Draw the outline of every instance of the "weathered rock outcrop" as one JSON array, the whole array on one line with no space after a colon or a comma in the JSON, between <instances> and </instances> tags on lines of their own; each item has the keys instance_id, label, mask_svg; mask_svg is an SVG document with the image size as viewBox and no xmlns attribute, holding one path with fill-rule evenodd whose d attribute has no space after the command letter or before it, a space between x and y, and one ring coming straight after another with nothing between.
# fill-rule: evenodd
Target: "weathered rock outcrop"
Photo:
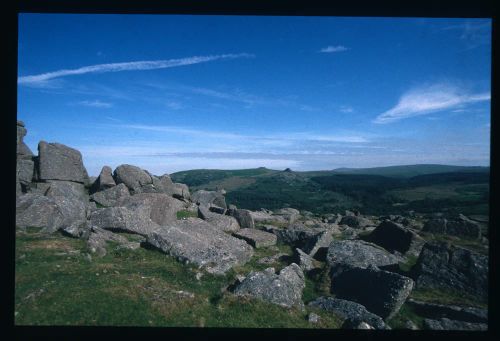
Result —
<instances>
[{"instance_id":1,"label":"weathered rock outcrop","mask_svg":"<svg viewBox=\"0 0 500 341\"><path fill-rule=\"evenodd\" d=\"M479 224L463 215L459 214L458 216L448 219L443 218L433 219L427 221L422 230L426 232L445 234L453 236L463 237L475 239L480 239L481 235L481 229Z\"/></svg>"},{"instance_id":2,"label":"weathered rock outcrop","mask_svg":"<svg viewBox=\"0 0 500 341\"><path fill-rule=\"evenodd\" d=\"M116 186L115 180L113 178L112 173L112 169L108 166L104 166L96 180L93 183L91 187L91 191L94 192L103 191L112 187Z\"/></svg>"},{"instance_id":3,"label":"weathered rock outcrop","mask_svg":"<svg viewBox=\"0 0 500 341\"><path fill-rule=\"evenodd\" d=\"M274 215L277 215L283 217L289 224L293 223L300 217L300 213L297 209L291 208L283 208L275 211L274 210Z\"/></svg>"},{"instance_id":4,"label":"weathered rock outcrop","mask_svg":"<svg viewBox=\"0 0 500 341\"><path fill-rule=\"evenodd\" d=\"M244 240L254 247L257 248L265 247L275 245L277 240L276 236L274 234L255 229L248 228L244 228L232 234L237 238Z\"/></svg>"},{"instance_id":5,"label":"weathered rock outcrop","mask_svg":"<svg viewBox=\"0 0 500 341\"><path fill-rule=\"evenodd\" d=\"M193 263L213 274L223 274L236 265L241 265L246 263L253 256L253 248L245 242L229 235L198 218L189 218L184 220L178 220L148 234L147 239L148 243L183 262Z\"/></svg>"},{"instance_id":6,"label":"weathered rock outcrop","mask_svg":"<svg viewBox=\"0 0 500 341\"><path fill-rule=\"evenodd\" d=\"M346 225L353 228L362 228L373 225L375 224L370 220L366 218L360 216L352 215L347 215L341 218L339 225L340 224Z\"/></svg>"},{"instance_id":7,"label":"weathered rock outcrop","mask_svg":"<svg viewBox=\"0 0 500 341\"><path fill-rule=\"evenodd\" d=\"M341 240L339 241L333 241L330 245L328 249L326 260L331 269L332 278L346 269L357 267L358 268L368 268L370 265L379 267L396 264L402 260L401 258L390 253L384 249L374 244L359 240Z\"/></svg>"},{"instance_id":8,"label":"weathered rock outcrop","mask_svg":"<svg viewBox=\"0 0 500 341\"><path fill-rule=\"evenodd\" d=\"M53 199L44 196L39 194L32 194L28 193L19 197L16 201L16 226L23 228L30 227L43 228L45 231L50 232L56 231L62 224L64 218L58 206Z\"/></svg>"},{"instance_id":9,"label":"weathered rock outcrop","mask_svg":"<svg viewBox=\"0 0 500 341\"><path fill-rule=\"evenodd\" d=\"M243 228L254 228L255 226L253 218L249 210L241 209L235 209L237 210L232 210L232 215L238 222L242 229Z\"/></svg>"},{"instance_id":10,"label":"weathered rock outcrop","mask_svg":"<svg viewBox=\"0 0 500 341\"><path fill-rule=\"evenodd\" d=\"M293 257L296 264L298 264L303 271L308 271L314 268L313 262L313 258L306 253L301 250L302 249L296 248L295 248Z\"/></svg>"},{"instance_id":11,"label":"weathered rock outcrop","mask_svg":"<svg viewBox=\"0 0 500 341\"><path fill-rule=\"evenodd\" d=\"M214 191L198 190L191 195L191 200L196 203L207 207L213 204L213 205L225 208L227 207L224 196L221 191Z\"/></svg>"},{"instance_id":12,"label":"weathered rock outcrop","mask_svg":"<svg viewBox=\"0 0 500 341\"><path fill-rule=\"evenodd\" d=\"M26 128L25 127L24 122L20 121L17 121L17 158L20 159L26 159L31 160L33 154L31 150L29 148L24 142L24 136L26 136L27 132Z\"/></svg>"},{"instance_id":13,"label":"weathered rock outcrop","mask_svg":"<svg viewBox=\"0 0 500 341\"><path fill-rule=\"evenodd\" d=\"M91 252L96 254L102 257L106 255L106 245L108 241L112 241L118 243L123 247L131 249L136 249L140 247L140 242L130 242L124 237L120 235L94 226L91 229L87 242L88 247Z\"/></svg>"},{"instance_id":14,"label":"weathered rock outcrop","mask_svg":"<svg viewBox=\"0 0 500 341\"><path fill-rule=\"evenodd\" d=\"M488 330L488 325L483 323L473 323L461 321L451 320L446 318L442 318L438 320L428 319L424 319L423 323L424 329L431 330L455 330L466 331L473 330L484 331Z\"/></svg>"},{"instance_id":15,"label":"weathered rock outcrop","mask_svg":"<svg viewBox=\"0 0 500 341\"><path fill-rule=\"evenodd\" d=\"M367 238L369 241L381 246L390 252L394 252L396 251L402 254L409 255L418 256L425 242L419 235L397 223L388 220L381 222L377 227Z\"/></svg>"},{"instance_id":16,"label":"weathered rock outcrop","mask_svg":"<svg viewBox=\"0 0 500 341\"><path fill-rule=\"evenodd\" d=\"M114 179L117 185L118 184L122 183L126 185L129 190L131 194L135 194L145 192L150 192L153 188L153 181L151 175L144 170L136 166L124 164L117 167L114 171Z\"/></svg>"},{"instance_id":17,"label":"weathered rock outcrop","mask_svg":"<svg viewBox=\"0 0 500 341\"><path fill-rule=\"evenodd\" d=\"M390 329L384 322L382 318L370 312L362 305L358 303L346 300L330 297L319 297L308 304L308 306L315 307L334 313L349 321L353 325L365 322L377 329Z\"/></svg>"},{"instance_id":18,"label":"weathered rock outcrop","mask_svg":"<svg viewBox=\"0 0 500 341\"><path fill-rule=\"evenodd\" d=\"M94 193L89 198L103 206L107 207L111 207L116 206L120 203L125 201L126 199L130 197L130 193L128 189L125 184L121 183L113 187Z\"/></svg>"},{"instance_id":19,"label":"weathered rock outcrop","mask_svg":"<svg viewBox=\"0 0 500 341\"><path fill-rule=\"evenodd\" d=\"M447 305L425 302L416 300L409 298L406 303L411 306L415 312L422 316L433 319L437 319L446 318L454 320L477 323L488 323L488 310L474 307L468 307L452 305Z\"/></svg>"},{"instance_id":20,"label":"weathered rock outcrop","mask_svg":"<svg viewBox=\"0 0 500 341\"><path fill-rule=\"evenodd\" d=\"M240 226L235 218L230 216L220 214L211 212L208 208L200 205L198 208L198 217L206 221L211 224L215 227L223 231L230 232L234 232L240 229Z\"/></svg>"},{"instance_id":21,"label":"weathered rock outcrop","mask_svg":"<svg viewBox=\"0 0 500 341\"><path fill-rule=\"evenodd\" d=\"M91 225L104 229L115 231L120 231L139 234L145 236L154 231L160 226L150 219L150 211L145 207L141 209L131 210L125 207L110 207L108 208L99 209L91 213L90 220Z\"/></svg>"},{"instance_id":22,"label":"weathered rock outcrop","mask_svg":"<svg viewBox=\"0 0 500 341\"><path fill-rule=\"evenodd\" d=\"M234 294L242 296L248 296L286 307L296 307L303 308L302 293L305 286L304 274L297 264L293 263L280 271L279 274L275 274L274 268L268 268L261 272L250 272L246 278L241 283L237 284L234 290Z\"/></svg>"},{"instance_id":23,"label":"weathered rock outcrop","mask_svg":"<svg viewBox=\"0 0 500 341\"><path fill-rule=\"evenodd\" d=\"M416 280L416 287L420 288L457 290L482 299L487 299L488 295L488 257L463 248L444 243L426 243L423 248L417 261L414 267L414 272L413 276Z\"/></svg>"},{"instance_id":24,"label":"weathered rock outcrop","mask_svg":"<svg viewBox=\"0 0 500 341\"><path fill-rule=\"evenodd\" d=\"M147 216L154 222L160 225L164 225L177 220L177 212L183 209L185 205L183 202L162 193L139 193L125 198L117 204L126 208L133 212L146 212Z\"/></svg>"},{"instance_id":25,"label":"weathered rock outcrop","mask_svg":"<svg viewBox=\"0 0 500 341\"><path fill-rule=\"evenodd\" d=\"M81 153L77 150L58 143L48 143L44 141L40 141L38 145L38 177L39 181L54 180L72 181L84 184L87 184L89 180L87 172L83 164Z\"/></svg>"},{"instance_id":26,"label":"weathered rock outcrop","mask_svg":"<svg viewBox=\"0 0 500 341\"><path fill-rule=\"evenodd\" d=\"M353 301L362 304L369 311L385 319L389 319L396 314L409 295L413 287L414 283L412 279L398 274L386 271L373 267L367 268L354 268L344 271L332 280L332 290L336 295L337 298Z\"/></svg>"}]
</instances>

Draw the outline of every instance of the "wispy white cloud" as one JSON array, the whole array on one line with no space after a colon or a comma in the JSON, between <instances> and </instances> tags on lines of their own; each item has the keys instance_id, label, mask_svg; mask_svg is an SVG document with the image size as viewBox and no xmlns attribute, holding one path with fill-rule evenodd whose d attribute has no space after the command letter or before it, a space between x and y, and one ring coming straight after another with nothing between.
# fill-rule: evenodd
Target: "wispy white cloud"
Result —
<instances>
[{"instance_id":1,"label":"wispy white cloud","mask_svg":"<svg viewBox=\"0 0 500 341\"><path fill-rule=\"evenodd\" d=\"M397 105L385 112L377 116L373 122L381 124L394 122L399 120L445 110L460 107L471 103L490 100L490 93L469 94L466 90L447 84L435 84L431 86L416 88L404 93L401 97Z\"/></svg>"},{"instance_id":2,"label":"wispy white cloud","mask_svg":"<svg viewBox=\"0 0 500 341\"><path fill-rule=\"evenodd\" d=\"M460 24L447 26L441 29L445 31L454 30L460 33L460 38L466 45L468 50L483 45L491 44L491 20L483 19L479 21L473 20L475 21L468 20Z\"/></svg>"},{"instance_id":3,"label":"wispy white cloud","mask_svg":"<svg viewBox=\"0 0 500 341\"><path fill-rule=\"evenodd\" d=\"M324 48L323 48L318 52L327 53L341 52L346 51L351 49L341 45L336 45L338 46L328 46Z\"/></svg>"},{"instance_id":4,"label":"wispy white cloud","mask_svg":"<svg viewBox=\"0 0 500 341\"><path fill-rule=\"evenodd\" d=\"M101 108L110 108L113 106L112 104L107 102L103 102L99 100L95 100L89 101L90 100L87 100L83 101L77 102L77 104L90 107Z\"/></svg>"},{"instance_id":5,"label":"wispy white cloud","mask_svg":"<svg viewBox=\"0 0 500 341\"><path fill-rule=\"evenodd\" d=\"M254 55L245 53L238 54L229 54L202 56L196 56L184 58L167 60L145 61L115 63L91 65L75 69L64 69L60 70L36 75L24 76L18 78L18 84L27 85L45 83L53 79L74 75L79 75L91 73L97 73L114 72L138 70L149 70L176 67L196 64L218 60L227 59L243 58L254 57Z\"/></svg>"},{"instance_id":6,"label":"wispy white cloud","mask_svg":"<svg viewBox=\"0 0 500 341\"><path fill-rule=\"evenodd\" d=\"M166 103L166 105L169 109L176 110L182 109L184 107L181 102L175 101L170 101Z\"/></svg>"},{"instance_id":7,"label":"wispy white cloud","mask_svg":"<svg viewBox=\"0 0 500 341\"><path fill-rule=\"evenodd\" d=\"M354 109L352 107L348 106L341 106L340 109L341 112L344 113L350 113L354 112Z\"/></svg>"}]
</instances>

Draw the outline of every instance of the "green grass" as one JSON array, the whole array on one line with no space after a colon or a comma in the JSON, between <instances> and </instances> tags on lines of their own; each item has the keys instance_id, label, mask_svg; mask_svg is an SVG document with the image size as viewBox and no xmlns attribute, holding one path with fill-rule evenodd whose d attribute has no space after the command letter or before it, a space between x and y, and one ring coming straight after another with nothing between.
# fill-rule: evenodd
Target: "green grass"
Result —
<instances>
[{"instance_id":1,"label":"green grass","mask_svg":"<svg viewBox=\"0 0 500 341\"><path fill-rule=\"evenodd\" d=\"M456 246L462 247L470 250L476 252L486 255L488 255L489 251L489 246L481 243L479 240L471 239L446 235L421 232L420 235L427 241L439 241L448 242Z\"/></svg>"},{"instance_id":2,"label":"green grass","mask_svg":"<svg viewBox=\"0 0 500 341\"><path fill-rule=\"evenodd\" d=\"M405 303L402 306L396 315L386 322L393 329L407 329L405 323L409 320L415 323L419 329L423 329L423 323L424 317L418 315L411 306Z\"/></svg>"},{"instance_id":3,"label":"green grass","mask_svg":"<svg viewBox=\"0 0 500 341\"><path fill-rule=\"evenodd\" d=\"M409 255L407 258L406 262L400 263L399 264L399 269L404 272L409 273L414 265L415 265L418 259L419 258L413 255Z\"/></svg>"},{"instance_id":4,"label":"green grass","mask_svg":"<svg viewBox=\"0 0 500 341\"><path fill-rule=\"evenodd\" d=\"M466 293L452 290L438 289L415 289L411 292L410 297L420 301L442 304L446 304L463 306L471 306L483 308L487 308L487 302L482 301L477 298Z\"/></svg>"},{"instance_id":5,"label":"green grass","mask_svg":"<svg viewBox=\"0 0 500 341\"><path fill-rule=\"evenodd\" d=\"M197 212L194 212L185 210L181 210L176 213L177 217L177 219L182 219L192 217L198 217L198 216Z\"/></svg>"},{"instance_id":6,"label":"green grass","mask_svg":"<svg viewBox=\"0 0 500 341\"><path fill-rule=\"evenodd\" d=\"M321 322L316 325L308 324L306 316L311 310L288 309L254 299L236 297L224 289L234 281L237 273L247 274L251 269L258 270L270 266L255 263L259 258L278 252L271 249L258 249L251 262L222 276L216 276L205 273L200 280L196 280L197 269L180 263L156 250L141 249L136 250L116 249L113 243L109 243L107 256L100 258L93 256L90 262L85 255L86 247L82 240L65 237L59 234L47 235L39 233L36 229L27 229L27 232L16 231L15 318L15 325L79 325L102 326L158 326L215 327L340 328L340 318L320 310ZM290 253L291 249L280 244L277 251ZM283 262L278 263L276 269L287 265Z\"/></svg>"}]
</instances>

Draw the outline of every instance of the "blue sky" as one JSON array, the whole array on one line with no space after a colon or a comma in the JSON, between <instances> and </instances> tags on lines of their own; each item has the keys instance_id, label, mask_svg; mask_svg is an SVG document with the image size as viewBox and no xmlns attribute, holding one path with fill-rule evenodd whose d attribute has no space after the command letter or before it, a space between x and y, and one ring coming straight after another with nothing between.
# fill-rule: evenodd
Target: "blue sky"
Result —
<instances>
[{"instance_id":1,"label":"blue sky","mask_svg":"<svg viewBox=\"0 0 500 341\"><path fill-rule=\"evenodd\" d=\"M62 143L81 151L89 174L97 175L104 164L114 167L124 163L137 165L157 175L183 170L205 168L232 169L263 167L277 169L312 170L428 163L463 165L489 165L491 37L491 21L487 19L463 19L231 16L21 14L19 18L18 77L18 119L23 120L28 130L25 141L35 154L39 140Z\"/></svg>"}]
</instances>

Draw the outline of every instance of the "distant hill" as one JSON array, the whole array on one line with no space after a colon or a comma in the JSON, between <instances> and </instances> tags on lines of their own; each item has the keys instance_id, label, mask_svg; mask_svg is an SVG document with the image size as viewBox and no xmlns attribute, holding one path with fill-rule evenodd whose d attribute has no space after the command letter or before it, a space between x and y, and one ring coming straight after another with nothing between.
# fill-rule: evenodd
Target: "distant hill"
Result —
<instances>
[{"instance_id":1,"label":"distant hill","mask_svg":"<svg viewBox=\"0 0 500 341\"><path fill-rule=\"evenodd\" d=\"M363 168L341 168L331 171L332 173L353 174L378 175L389 177L399 177L406 178L423 175L439 173L460 172L474 172L485 173L489 172L489 167L473 166L457 166L449 165L427 164L418 164L416 165L390 166L385 167Z\"/></svg>"},{"instance_id":2,"label":"distant hill","mask_svg":"<svg viewBox=\"0 0 500 341\"><path fill-rule=\"evenodd\" d=\"M193 192L200 189L214 190L223 189L227 190L226 201L239 207L254 210L262 208L275 209L285 207L292 207L317 213L327 213L342 212L346 209L358 209L368 214L384 214L402 212L414 209L418 211L444 211L455 210L467 214L488 214L489 167L467 167L443 165L409 165L360 169L339 169L327 171L316 171L298 172L291 170L273 170L262 167L253 169L233 170L214 170L204 169L184 171L171 174L173 181L188 184Z\"/></svg>"}]
</instances>

